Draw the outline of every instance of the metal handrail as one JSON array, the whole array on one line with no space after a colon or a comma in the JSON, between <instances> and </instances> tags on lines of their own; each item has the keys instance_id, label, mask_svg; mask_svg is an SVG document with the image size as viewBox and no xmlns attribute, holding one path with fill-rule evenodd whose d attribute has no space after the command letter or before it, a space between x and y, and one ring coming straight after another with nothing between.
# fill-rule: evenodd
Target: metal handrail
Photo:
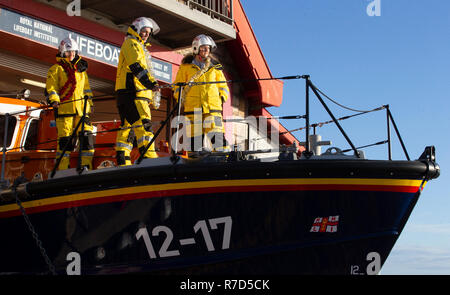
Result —
<instances>
[{"instance_id":1,"label":"metal handrail","mask_svg":"<svg viewBox=\"0 0 450 295\"><path fill-rule=\"evenodd\" d=\"M194 8L205 13L206 14L212 16L210 17L215 17L229 24L233 24L233 0L185 0L186 5L192 8Z\"/></svg>"},{"instance_id":2,"label":"metal handrail","mask_svg":"<svg viewBox=\"0 0 450 295\"><path fill-rule=\"evenodd\" d=\"M310 75L303 75L302 78L304 78L306 82L306 93L305 97L306 105L306 120L304 128L306 132L306 148L303 153L307 158L312 155L311 148L309 145L309 128L314 126L309 124L309 90L312 90L315 95L332 119L332 120L338 128L347 141L351 148L345 151L353 150L356 157L359 158L359 155L357 149L345 132L341 125L340 125L335 117L322 98L319 93L319 92L323 93L310 81ZM408 161L411 161L405 145L398 129L388 105L385 105L380 108L374 110L386 109L387 133L387 140L368 145L360 147L361 148L381 144L388 143L388 159L392 161L392 153L391 148L392 142L391 137L390 126L391 122L393 126L398 139L399 140L405 156ZM357 111L361 114L367 113L370 111Z\"/></svg>"},{"instance_id":3,"label":"metal handrail","mask_svg":"<svg viewBox=\"0 0 450 295\"><path fill-rule=\"evenodd\" d=\"M260 78L255 80L296 79L305 79L306 115L288 116L285 118L290 118L305 119L305 126L299 129L305 129L306 133L306 149L303 153L305 157L309 158L312 154L309 144L309 130L311 127L315 128L318 124L310 124L309 117L309 102L310 98L309 91L311 90L315 95L332 119L329 123L334 122L352 148L347 151L353 150L355 156L359 158L357 149L345 132L338 121L353 116L348 116L341 118L336 118L320 96L318 88L311 82L309 75L299 75L295 76L290 76L274 78ZM381 144L388 143L388 158L392 161L391 144L391 137L390 126L392 125L399 140L407 160L411 161L405 145L393 117L388 105L381 106L383 107L368 111L362 111L354 116L377 110L386 109L387 129L387 140L360 147L361 148ZM15 113L5 113L5 119L2 162L1 165L2 169L0 175L0 189L6 187L5 174L6 146L8 127L8 117ZM137 164L141 162L145 153L158 136L163 127L167 124L174 113L178 108L178 117L180 114L180 102L177 103L160 127L153 138L139 157ZM174 84L160 88L179 86L180 95L182 87L188 85L192 86L199 85L221 83L241 83L251 80L229 80L225 81L201 82L180 83ZM73 131L71 141L77 131L81 126L84 120L86 109L84 109L83 116ZM61 159L60 157L57 161L51 175L53 177ZM65 153L67 145L64 147L61 157ZM84 97L85 105L87 104L87 97ZM177 149L174 149L174 157L175 155ZM37 109L42 109L42 107L38 107ZM80 146L80 155L81 153L81 145Z\"/></svg>"}]
</instances>

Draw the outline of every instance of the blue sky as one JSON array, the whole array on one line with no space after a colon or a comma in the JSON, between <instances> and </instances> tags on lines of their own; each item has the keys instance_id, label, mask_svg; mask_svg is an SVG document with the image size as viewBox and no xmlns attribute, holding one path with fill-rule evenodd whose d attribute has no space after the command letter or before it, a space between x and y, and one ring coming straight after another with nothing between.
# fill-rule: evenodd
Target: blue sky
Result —
<instances>
[{"instance_id":1,"label":"blue sky","mask_svg":"<svg viewBox=\"0 0 450 295\"><path fill-rule=\"evenodd\" d=\"M369 16L365 10L374 0L294 0L272 1L241 0L242 4L273 75L278 76L309 74L313 83L326 94L340 103L355 109L368 110L388 104L398 126L411 158L416 160L427 145L436 146L437 160L441 167L441 177L427 184L403 232L382 269L381 274L450 274L450 189L444 185L450 181L448 174L450 142L449 130L450 126L450 1L444 0L379 0L381 7L380 16ZM385 112L379 111L359 118L342 121L343 127L357 147L386 139L386 125ZM304 81L300 80L285 81L282 107L268 109L275 115L304 114ZM348 145L333 124L318 129L324 140L332 140L332 145L345 149ZM330 119L314 97L311 103L311 122L322 122ZM383 145L364 149L367 159L387 159L387 147ZM337 117L353 114L325 101ZM405 159L398 141L394 141L393 152L394 159ZM300 128L305 122L292 120L282 122L287 129ZM304 131L294 133L300 140L304 140Z\"/></svg>"}]
</instances>

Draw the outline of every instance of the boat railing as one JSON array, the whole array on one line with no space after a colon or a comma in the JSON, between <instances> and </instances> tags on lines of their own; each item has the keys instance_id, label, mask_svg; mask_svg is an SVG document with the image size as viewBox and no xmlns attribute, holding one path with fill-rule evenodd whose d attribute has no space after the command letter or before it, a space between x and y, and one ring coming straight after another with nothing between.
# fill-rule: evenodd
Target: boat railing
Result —
<instances>
[{"instance_id":1,"label":"boat railing","mask_svg":"<svg viewBox=\"0 0 450 295\"><path fill-rule=\"evenodd\" d=\"M357 114L352 115L339 118L336 118L329 108L320 94L321 94L335 103L337 103L330 98L312 83L309 76L305 74L304 78L306 82L306 93L305 97L306 109L306 122L305 127L306 133L305 135L306 141L305 145L306 149L304 153L306 157L312 155L310 143L310 131L311 127L315 128L317 125L325 123L314 124L310 124L309 120L310 98L310 90L312 90L315 95L334 122L352 149L344 150L341 152L347 152L353 150L355 156L359 158L358 148L363 148L375 145L384 144L388 144L388 159L392 161L391 138L391 123L394 128L397 137L400 143L405 156L409 162L410 158L396 123L389 108L389 105L385 105L371 110L356 110L345 107L346 108L357 112ZM356 147L350 139L339 122L341 120L369 113L375 111L383 110L384 108L386 111L387 138L386 140L367 145Z\"/></svg>"},{"instance_id":2,"label":"boat railing","mask_svg":"<svg viewBox=\"0 0 450 295\"><path fill-rule=\"evenodd\" d=\"M305 158L310 158L313 154L310 142L310 129L323 124L323 123L310 124L310 91L312 91L320 102L331 118L333 123L336 125L351 147L351 149L341 151L344 152L353 151L355 157L360 158L361 153L359 153L357 149L359 149L375 145L386 144L388 145L388 160L392 160L392 152L391 148L392 144L391 127L391 123L394 128L397 137L400 143L405 156L409 162L410 158L396 123L390 110L388 105L384 105L375 109L366 111L350 109L357 112L357 114L352 115L339 118L336 117L327 105L321 95L321 94L331 100L328 96L315 86L311 81L309 75L297 75L293 76L289 76L270 78L251 79L252 81L257 80L280 80L303 79L305 80L305 103L306 115L287 116L283 119L305 119L305 126L299 129L305 129L305 151L302 153ZM371 144L358 147L355 146L339 122L341 120L347 119L356 116L366 114L370 112L384 110L386 110L387 139ZM240 83L247 82L250 80L230 80L226 81L204 82L177 83L179 94L181 94L183 87L217 83ZM180 114L180 106L178 102L174 107L168 117L169 119L175 112L178 108L178 114ZM147 150L156 138L156 135L153 140L146 146ZM142 160L143 152L137 163L138 165ZM159 128L162 129L164 124L167 124L168 120ZM165 87L172 87L175 85L169 85ZM173 151L177 151L176 147Z\"/></svg>"},{"instance_id":3,"label":"boat railing","mask_svg":"<svg viewBox=\"0 0 450 295\"><path fill-rule=\"evenodd\" d=\"M392 160L391 141L391 123L399 140L408 162L410 158L397 126L388 105L384 105L373 110L363 111L354 110L356 114L339 118L336 117L327 105L321 95L335 102L319 89L312 83L309 75L296 75L290 76L265 78L206 82L195 82L171 84L159 86L161 88L167 88L178 87L179 97L182 92L184 87L217 83L243 83L251 81L274 80L286 80L301 79L305 80L305 107L306 113L303 115L280 117L282 119L305 119L305 125L303 127L285 132L291 132L301 130L305 130L305 149L302 153L303 157L309 159L313 154L313 148L310 141L310 131L320 125L334 123L338 128L350 146L351 148L347 150L341 150L345 152L353 151L355 157L360 158L361 153L358 152L358 148L363 148L375 145L384 144L388 144L388 159ZM387 139L373 144L357 147L353 143L339 122L339 121L371 112L381 110L386 110ZM312 91L331 118L330 121L319 123L310 123L310 92ZM165 120L161 123L159 128L155 133L152 139L147 145L144 150L140 150L140 155L135 164L140 164L143 159L143 156L146 152L159 136L164 127L168 126L170 119L176 114L178 119L181 114L181 105L179 99L169 112ZM7 149L6 144L6 140L8 133L8 127L7 120L5 120L4 131L2 165L2 169L0 183L4 185L4 170ZM45 105L34 109L5 114L6 118L25 112L29 112L38 109L47 109L52 107ZM75 137L79 128L84 129L84 115L73 132L71 137ZM176 160L178 149L175 141L175 147L172 147L172 158ZM61 159L61 156L56 162L50 177L53 177ZM80 174L83 170L78 167ZM176 125L179 129L179 120ZM92 99L100 99L100 96ZM118 131L115 128L111 132ZM80 160L77 165L80 166ZM101 132L109 132L107 130ZM61 155L65 154L62 151ZM85 97L80 99L87 99Z\"/></svg>"}]
</instances>

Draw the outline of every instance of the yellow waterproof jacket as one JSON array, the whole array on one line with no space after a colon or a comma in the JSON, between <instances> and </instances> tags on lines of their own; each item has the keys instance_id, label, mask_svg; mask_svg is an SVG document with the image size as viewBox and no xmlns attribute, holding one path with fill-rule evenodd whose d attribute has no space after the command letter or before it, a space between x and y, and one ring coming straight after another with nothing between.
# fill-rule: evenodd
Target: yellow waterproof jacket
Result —
<instances>
[{"instance_id":1,"label":"yellow waterproof jacket","mask_svg":"<svg viewBox=\"0 0 450 295\"><path fill-rule=\"evenodd\" d=\"M123 43L121 47L117 69L115 89L116 91L128 93L133 96L140 98L145 98L152 102L152 90L142 90L152 88L152 83L157 83L151 73L151 69L147 63L147 56L143 46L149 46L149 43L144 44L142 38L132 29L128 27L128 35Z\"/></svg>"},{"instance_id":2,"label":"yellow waterproof jacket","mask_svg":"<svg viewBox=\"0 0 450 295\"><path fill-rule=\"evenodd\" d=\"M77 56L71 63L67 58L57 57L57 64L54 65L48 70L46 84L46 95L49 103L57 102L60 103L58 110L58 115L75 115L82 116L83 114L84 102L84 95L89 97L86 109L87 114L89 114L93 105L92 98L93 95L89 85L88 78L86 71L88 63ZM70 82L64 89L64 87L69 79L69 77L64 68L66 67L73 72L75 83ZM76 87L72 87L74 83Z\"/></svg>"},{"instance_id":3,"label":"yellow waterproof jacket","mask_svg":"<svg viewBox=\"0 0 450 295\"><path fill-rule=\"evenodd\" d=\"M228 99L229 93L229 89L227 83L216 83L212 84L196 85L189 88L184 98L184 109L185 113L193 112L195 108L202 108L202 113L222 112L222 103ZM194 81L190 81L193 76L201 70L198 66L192 63L194 58L192 55L184 58L177 73L174 83L185 82L203 82L226 81L221 64L217 63L215 60L211 60L211 65L208 70ZM173 88L174 92L174 97L178 102L178 94L179 87L177 86Z\"/></svg>"}]
</instances>

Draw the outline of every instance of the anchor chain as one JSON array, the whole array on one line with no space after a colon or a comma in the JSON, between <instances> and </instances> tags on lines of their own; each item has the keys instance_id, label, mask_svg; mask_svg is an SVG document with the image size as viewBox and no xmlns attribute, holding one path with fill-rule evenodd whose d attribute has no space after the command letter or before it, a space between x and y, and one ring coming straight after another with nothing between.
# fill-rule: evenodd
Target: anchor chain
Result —
<instances>
[{"instance_id":1,"label":"anchor chain","mask_svg":"<svg viewBox=\"0 0 450 295\"><path fill-rule=\"evenodd\" d=\"M18 196L17 189L16 191L16 186L13 186L13 191L15 196L16 202L16 203L19 207L27 225L40 251L42 256L47 264L48 268L52 275L57 275L55 268L47 254L38 235L27 214Z\"/></svg>"}]
</instances>

